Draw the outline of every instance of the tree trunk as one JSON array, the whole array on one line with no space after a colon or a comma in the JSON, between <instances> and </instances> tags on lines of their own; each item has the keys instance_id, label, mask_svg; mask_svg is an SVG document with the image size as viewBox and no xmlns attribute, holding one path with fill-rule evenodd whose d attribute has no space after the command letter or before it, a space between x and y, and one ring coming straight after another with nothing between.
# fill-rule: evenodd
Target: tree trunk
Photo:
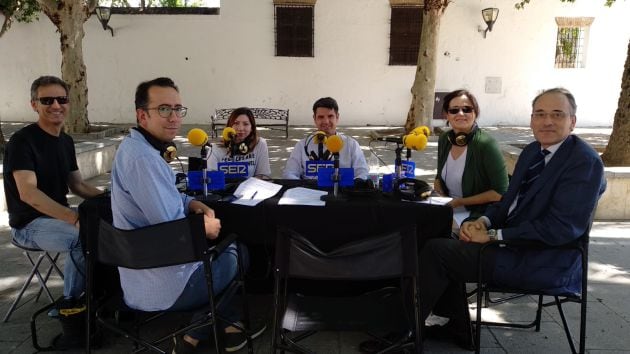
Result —
<instances>
[{"instance_id":1,"label":"tree trunk","mask_svg":"<svg viewBox=\"0 0 630 354\"><path fill-rule=\"evenodd\" d=\"M60 47L62 55L61 71L63 80L69 84L70 88L69 96L70 102L70 112L65 124L66 131L70 133L87 133L89 129L89 123L87 109L88 101L87 76L82 51L82 40L84 36L83 24L89 16L89 8L83 0L38 0L44 12L57 28L60 34Z\"/></svg>"},{"instance_id":2,"label":"tree trunk","mask_svg":"<svg viewBox=\"0 0 630 354\"><path fill-rule=\"evenodd\" d=\"M629 40L627 58L625 64L621 85L621 91L614 119L613 128L608 144L602 156L605 166L630 166L630 42Z\"/></svg>"},{"instance_id":3,"label":"tree trunk","mask_svg":"<svg viewBox=\"0 0 630 354\"><path fill-rule=\"evenodd\" d=\"M417 68L413 85L411 89L412 96L412 100L405 124L405 129L408 133L416 126L424 125L431 126L434 103L434 96L437 66L437 52L439 33L440 19L448 4L448 0L425 0L425 5L423 15L423 22L420 41Z\"/></svg>"}]
</instances>

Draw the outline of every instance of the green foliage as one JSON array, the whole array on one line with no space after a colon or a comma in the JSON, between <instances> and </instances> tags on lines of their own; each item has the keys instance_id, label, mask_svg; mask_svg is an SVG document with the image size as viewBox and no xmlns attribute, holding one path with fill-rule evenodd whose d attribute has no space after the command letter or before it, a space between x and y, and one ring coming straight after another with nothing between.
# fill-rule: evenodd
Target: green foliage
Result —
<instances>
[{"instance_id":1,"label":"green foliage","mask_svg":"<svg viewBox=\"0 0 630 354\"><path fill-rule=\"evenodd\" d=\"M515 4L515 8L521 10L519 9L523 9L525 6L525 5L530 3L530 0L523 0L516 3ZM617 0L605 0L604 3L604 5L609 7ZM573 3L576 1L574 0L559 0L562 2L568 2Z\"/></svg>"},{"instance_id":2,"label":"green foliage","mask_svg":"<svg viewBox=\"0 0 630 354\"><path fill-rule=\"evenodd\" d=\"M40 10L39 6L36 0L0 0L0 10L9 18L11 18L20 22L31 22L37 18L37 14Z\"/></svg>"}]
</instances>

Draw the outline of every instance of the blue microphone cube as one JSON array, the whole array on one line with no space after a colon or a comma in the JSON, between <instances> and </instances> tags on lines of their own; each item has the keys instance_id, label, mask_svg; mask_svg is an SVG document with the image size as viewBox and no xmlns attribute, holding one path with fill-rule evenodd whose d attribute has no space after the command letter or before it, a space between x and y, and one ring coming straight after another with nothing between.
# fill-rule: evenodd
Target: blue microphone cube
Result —
<instances>
[{"instance_id":1,"label":"blue microphone cube","mask_svg":"<svg viewBox=\"0 0 630 354\"><path fill-rule=\"evenodd\" d=\"M209 190L213 191L216 190L221 190L225 189L225 174L221 171L207 171L207 175L208 181L207 185ZM188 191L203 191L202 178L202 171L188 171Z\"/></svg>"},{"instance_id":2,"label":"blue microphone cube","mask_svg":"<svg viewBox=\"0 0 630 354\"><path fill-rule=\"evenodd\" d=\"M334 183L333 179L334 175L334 168L320 168L317 175L318 187L333 187ZM354 172L353 168L339 168L339 173L340 177L339 186L344 187L350 187L354 186Z\"/></svg>"}]
</instances>

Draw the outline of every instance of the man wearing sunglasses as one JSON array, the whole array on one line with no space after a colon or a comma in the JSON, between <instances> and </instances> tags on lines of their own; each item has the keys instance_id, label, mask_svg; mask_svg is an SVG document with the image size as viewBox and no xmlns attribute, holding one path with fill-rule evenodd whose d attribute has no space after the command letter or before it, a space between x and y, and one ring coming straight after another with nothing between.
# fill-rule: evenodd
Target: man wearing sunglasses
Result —
<instances>
[{"instance_id":1,"label":"man wearing sunglasses","mask_svg":"<svg viewBox=\"0 0 630 354\"><path fill-rule=\"evenodd\" d=\"M83 294L85 285L83 253L79 239L79 216L76 208L70 208L66 196L69 191L85 199L99 195L102 191L84 182L78 169L73 139L63 131L63 125L69 109L68 86L63 80L53 76L41 76L31 84L31 107L38 115L38 121L15 132L6 146L4 162L4 185L9 214L9 221L13 238L20 244L53 252L67 252L64 270L64 290L65 306L69 306Z\"/></svg>"}]
</instances>

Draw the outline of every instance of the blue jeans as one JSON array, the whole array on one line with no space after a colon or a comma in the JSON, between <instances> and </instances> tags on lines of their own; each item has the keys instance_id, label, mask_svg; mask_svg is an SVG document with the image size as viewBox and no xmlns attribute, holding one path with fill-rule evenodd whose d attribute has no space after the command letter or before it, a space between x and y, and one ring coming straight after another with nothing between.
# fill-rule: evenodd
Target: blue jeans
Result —
<instances>
[{"instance_id":1,"label":"blue jeans","mask_svg":"<svg viewBox=\"0 0 630 354\"><path fill-rule=\"evenodd\" d=\"M205 271L202 265L192 274L187 284L182 293L175 302L169 309L173 311L184 311L201 307L209 304L209 300L208 289L205 277ZM232 243L212 263L213 294L220 294L225 289L238 273L238 265L236 244ZM232 322L236 321L240 318L240 314L231 303L231 299L224 299L220 308L217 308L217 312L223 317ZM199 340L206 338L209 333L207 327L202 327L186 333L190 336ZM243 244L239 244L241 252L242 261L244 268L247 268L249 260L247 249ZM208 311L206 308L205 311L196 312L193 316L192 321L203 318Z\"/></svg>"},{"instance_id":2,"label":"blue jeans","mask_svg":"<svg viewBox=\"0 0 630 354\"><path fill-rule=\"evenodd\" d=\"M66 257L64 269L64 285L63 296L68 297L79 298L85 289L85 261L79 237L79 229L72 225L60 220L48 217L40 217L35 219L21 229L11 229L12 237L20 244L27 247L38 248L52 252L59 252L68 253Z\"/></svg>"}]
</instances>

